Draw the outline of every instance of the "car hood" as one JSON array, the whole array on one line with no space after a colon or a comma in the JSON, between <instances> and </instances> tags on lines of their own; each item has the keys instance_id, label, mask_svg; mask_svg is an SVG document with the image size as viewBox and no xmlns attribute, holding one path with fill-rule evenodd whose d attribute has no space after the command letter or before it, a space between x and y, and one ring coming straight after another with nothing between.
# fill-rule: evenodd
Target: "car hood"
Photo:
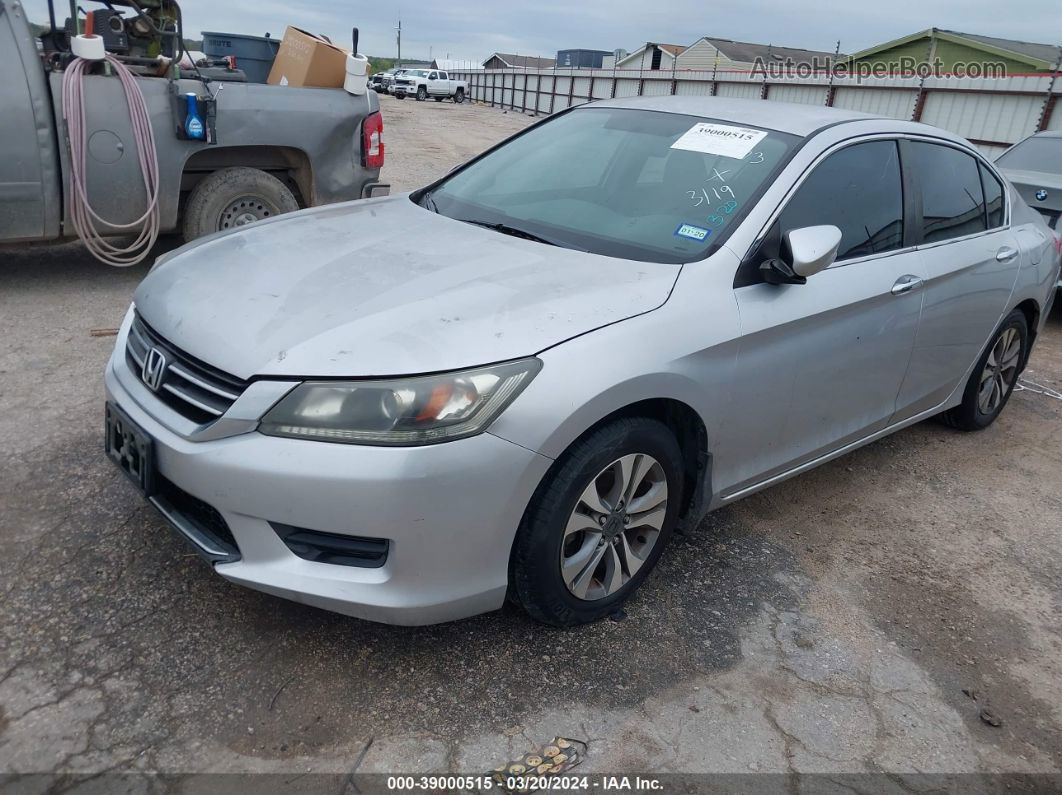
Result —
<instances>
[{"instance_id":1,"label":"car hood","mask_svg":"<svg viewBox=\"0 0 1062 795\"><path fill-rule=\"evenodd\" d=\"M152 270L135 292L134 302L143 319L172 344L207 363L244 379L256 375L315 376L380 376L451 370L531 355L570 338L661 306L667 299L681 265L636 262L589 254L519 239L441 216L417 206L405 195L313 209L267 221L188 246Z\"/></svg>"}]
</instances>

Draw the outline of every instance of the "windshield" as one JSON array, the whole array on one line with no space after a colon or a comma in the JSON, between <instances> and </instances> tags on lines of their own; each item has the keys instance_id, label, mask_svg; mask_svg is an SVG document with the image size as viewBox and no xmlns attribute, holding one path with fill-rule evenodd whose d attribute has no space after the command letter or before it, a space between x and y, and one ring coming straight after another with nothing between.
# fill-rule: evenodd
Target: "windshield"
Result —
<instances>
[{"instance_id":1,"label":"windshield","mask_svg":"<svg viewBox=\"0 0 1062 795\"><path fill-rule=\"evenodd\" d=\"M570 112L538 125L417 197L426 207L453 218L571 248L640 261L683 262L703 258L718 246L751 207L801 139L792 135L691 116L643 110L590 107Z\"/></svg>"},{"instance_id":2,"label":"windshield","mask_svg":"<svg viewBox=\"0 0 1062 795\"><path fill-rule=\"evenodd\" d=\"M1045 136L1043 137L1031 137L1019 143L998 158L996 162L1001 168L1062 174L1062 138Z\"/></svg>"}]
</instances>

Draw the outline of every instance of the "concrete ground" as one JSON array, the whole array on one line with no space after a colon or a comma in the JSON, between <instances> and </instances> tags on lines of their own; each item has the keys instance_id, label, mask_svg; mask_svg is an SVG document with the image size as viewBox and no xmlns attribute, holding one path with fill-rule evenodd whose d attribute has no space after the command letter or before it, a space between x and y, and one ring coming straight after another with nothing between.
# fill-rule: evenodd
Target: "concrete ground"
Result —
<instances>
[{"instance_id":1,"label":"concrete ground","mask_svg":"<svg viewBox=\"0 0 1062 795\"><path fill-rule=\"evenodd\" d=\"M1028 389L1016 393L998 423L980 434L961 434L929 421L711 515L695 533L676 539L627 611L629 617L562 632L536 625L514 608L442 626L408 629L361 622L236 587L215 576L139 497L102 454L102 368L114 341L91 330L117 326L145 266L120 271L98 264L75 245L0 252L0 589L0 773L273 771L295 780L304 773L485 771L560 734L589 741L588 760L576 771L889 773L1060 772L1062 757L1062 401ZM470 105L384 99L388 177L397 190L416 187L531 121L526 116ZM1062 313L1055 311L1024 375L1040 385L1062 390Z\"/></svg>"}]
</instances>

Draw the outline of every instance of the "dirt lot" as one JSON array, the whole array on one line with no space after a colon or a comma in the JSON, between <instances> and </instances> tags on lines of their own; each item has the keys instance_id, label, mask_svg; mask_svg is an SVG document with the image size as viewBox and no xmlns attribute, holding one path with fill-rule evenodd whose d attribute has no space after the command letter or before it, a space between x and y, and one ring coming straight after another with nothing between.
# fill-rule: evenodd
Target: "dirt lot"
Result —
<instances>
[{"instance_id":1,"label":"dirt lot","mask_svg":"<svg viewBox=\"0 0 1062 795\"><path fill-rule=\"evenodd\" d=\"M211 573L138 497L102 454L102 369L114 340L89 330L116 326L145 267L113 271L71 246L0 251L0 437L5 452L0 466L0 772L152 771L173 774L129 789L191 789L183 773L270 770L292 787L306 773L483 771L559 734L589 740L589 758L578 771L728 772L803 772L842 773L1060 772L1062 757L1062 401L1029 390L1017 392L999 422L981 434L960 434L933 423L921 424L710 516L695 533L677 539L622 620L564 632L542 628L512 609L444 626L409 629L363 623L229 585ZM398 191L420 185L531 120L480 106L384 99L389 179ZM1055 310L1025 376L1036 383L1062 390L1062 313ZM924 787L917 779L893 777L896 790Z\"/></svg>"}]
</instances>

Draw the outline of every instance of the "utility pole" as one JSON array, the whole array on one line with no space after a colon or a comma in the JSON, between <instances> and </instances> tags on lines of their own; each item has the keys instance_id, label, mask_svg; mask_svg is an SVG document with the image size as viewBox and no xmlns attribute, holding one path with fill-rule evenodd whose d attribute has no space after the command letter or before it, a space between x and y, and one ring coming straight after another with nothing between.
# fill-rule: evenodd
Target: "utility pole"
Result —
<instances>
[{"instance_id":1,"label":"utility pole","mask_svg":"<svg viewBox=\"0 0 1062 795\"><path fill-rule=\"evenodd\" d=\"M396 68L401 68L402 61L401 56L401 21L399 18L397 29L397 64Z\"/></svg>"}]
</instances>

